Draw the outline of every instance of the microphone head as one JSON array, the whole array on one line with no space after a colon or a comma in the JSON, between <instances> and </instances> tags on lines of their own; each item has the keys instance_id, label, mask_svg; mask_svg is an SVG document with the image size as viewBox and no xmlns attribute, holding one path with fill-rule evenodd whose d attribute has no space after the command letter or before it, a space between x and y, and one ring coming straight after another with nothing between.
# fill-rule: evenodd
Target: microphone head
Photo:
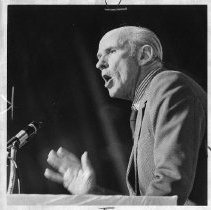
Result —
<instances>
[{"instance_id":1,"label":"microphone head","mask_svg":"<svg viewBox=\"0 0 211 210\"><path fill-rule=\"evenodd\" d=\"M36 134L37 134L37 131L43 126L43 122L41 121L36 122L38 121L31 121L33 122L29 123L25 129L26 133L27 133L27 137L21 141L19 148L20 148L28 142L30 138Z\"/></svg>"},{"instance_id":2,"label":"microphone head","mask_svg":"<svg viewBox=\"0 0 211 210\"><path fill-rule=\"evenodd\" d=\"M10 148L11 147L13 142L18 141L19 143L19 148L20 148L27 143L32 136L36 134L39 129L43 126L43 122L41 121L33 121L30 123L23 129L17 134L13 137L7 142L7 148Z\"/></svg>"},{"instance_id":3,"label":"microphone head","mask_svg":"<svg viewBox=\"0 0 211 210\"><path fill-rule=\"evenodd\" d=\"M29 125L31 124L35 126L37 129L37 130L41 128L42 126L43 128L43 123L44 125L43 121L37 121L39 122L35 121L32 121Z\"/></svg>"}]
</instances>

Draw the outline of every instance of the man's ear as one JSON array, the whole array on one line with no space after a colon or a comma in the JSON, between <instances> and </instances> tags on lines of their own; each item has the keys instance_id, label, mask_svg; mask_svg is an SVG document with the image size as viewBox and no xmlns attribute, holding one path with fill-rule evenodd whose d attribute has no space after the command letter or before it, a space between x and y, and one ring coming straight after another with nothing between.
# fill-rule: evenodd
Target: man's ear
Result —
<instances>
[{"instance_id":1,"label":"man's ear","mask_svg":"<svg viewBox=\"0 0 211 210\"><path fill-rule=\"evenodd\" d=\"M149 45L144 45L138 50L137 57L138 63L141 67L142 66L146 64L150 61L152 60L153 54L153 48Z\"/></svg>"}]
</instances>

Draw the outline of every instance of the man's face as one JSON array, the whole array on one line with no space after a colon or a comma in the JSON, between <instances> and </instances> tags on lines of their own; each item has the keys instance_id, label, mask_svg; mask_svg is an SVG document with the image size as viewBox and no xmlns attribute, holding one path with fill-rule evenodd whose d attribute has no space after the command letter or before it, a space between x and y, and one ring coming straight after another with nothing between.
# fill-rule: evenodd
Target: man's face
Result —
<instances>
[{"instance_id":1,"label":"man's face","mask_svg":"<svg viewBox=\"0 0 211 210\"><path fill-rule=\"evenodd\" d=\"M104 36L100 42L98 52L97 54L98 60L96 67L101 70L101 75L105 82L105 86L108 90L111 97L113 97L131 100L133 99L135 88L136 82L138 75L138 65L135 57L131 56L130 48L127 42L122 46L120 46L118 41L120 37L119 32L109 32Z\"/></svg>"}]
</instances>

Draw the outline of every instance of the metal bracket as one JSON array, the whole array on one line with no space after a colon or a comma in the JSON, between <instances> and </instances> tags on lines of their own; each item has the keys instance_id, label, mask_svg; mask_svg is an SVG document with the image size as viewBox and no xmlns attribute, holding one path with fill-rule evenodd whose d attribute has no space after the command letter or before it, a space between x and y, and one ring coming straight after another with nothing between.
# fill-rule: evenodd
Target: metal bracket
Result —
<instances>
[{"instance_id":1,"label":"metal bracket","mask_svg":"<svg viewBox=\"0 0 211 210\"><path fill-rule=\"evenodd\" d=\"M107 8L103 9L106 11L116 12L121 11L127 11L127 7L120 7L120 4L122 0L119 0L118 4L116 5L109 5L107 2L107 0L105 0L105 3Z\"/></svg>"}]
</instances>

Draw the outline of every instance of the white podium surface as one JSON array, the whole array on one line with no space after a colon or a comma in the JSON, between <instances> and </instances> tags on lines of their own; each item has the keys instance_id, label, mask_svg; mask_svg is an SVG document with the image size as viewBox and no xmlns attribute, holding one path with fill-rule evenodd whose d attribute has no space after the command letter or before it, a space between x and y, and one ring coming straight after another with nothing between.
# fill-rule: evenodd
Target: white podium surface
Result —
<instances>
[{"instance_id":1,"label":"white podium surface","mask_svg":"<svg viewBox=\"0 0 211 210\"><path fill-rule=\"evenodd\" d=\"M90 206L94 205L98 206L103 205L118 205L122 206L123 205L128 206L151 205L177 205L177 196L124 196L118 195L110 196L88 195L64 195L58 194L60 195L44 194L10 194L12 195L7 195L7 205L31 205L29 206L36 205L76 205L83 206L85 205Z\"/></svg>"}]
</instances>

